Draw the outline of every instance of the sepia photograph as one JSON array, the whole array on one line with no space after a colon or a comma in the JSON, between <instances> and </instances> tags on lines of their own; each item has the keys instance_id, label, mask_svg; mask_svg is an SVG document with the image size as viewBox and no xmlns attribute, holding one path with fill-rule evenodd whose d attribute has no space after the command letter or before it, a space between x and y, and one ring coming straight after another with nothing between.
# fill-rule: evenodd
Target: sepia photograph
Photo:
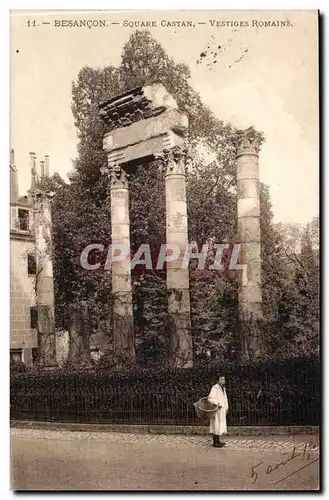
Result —
<instances>
[{"instance_id":1,"label":"sepia photograph","mask_svg":"<svg viewBox=\"0 0 329 500\"><path fill-rule=\"evenodd\" d=\"M320 363L319 56L321 16L314 10L10 10L10 139L9 143L10 293L10 430L10 490L17 492L159 492L320 491L321 367Z\"/></svg>"}]
</instances>

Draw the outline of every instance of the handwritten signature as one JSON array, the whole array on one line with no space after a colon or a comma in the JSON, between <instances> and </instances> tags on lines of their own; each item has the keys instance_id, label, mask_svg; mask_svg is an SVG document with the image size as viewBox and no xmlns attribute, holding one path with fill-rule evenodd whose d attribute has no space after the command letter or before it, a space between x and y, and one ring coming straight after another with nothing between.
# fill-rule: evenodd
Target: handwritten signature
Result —
<instances>
[{"instance_id":1,"label":"handwritten signature","mask_svg":"<svg viewBox=\"0 0 329 500\"><path fill-rule=\"evenodd\" d=\"M319 460L319 457L311 461L311 455L310 451L316 449L316 445L306 443L302 451L297 453L295 445L293 448L292 452L288 458L282 461L273 464L269 464L266 469L266 475L269 475L278 470L285 465L298 457L300 457L307 460L307 464L304 465L298 469L278 480L273 484L277 484L281 482L312 464ZM255 470L265 462L263 461L251 467L251 479L253 480L253 484L255 484L259 477L260 472Z\"/></svg>"}]
</instances>

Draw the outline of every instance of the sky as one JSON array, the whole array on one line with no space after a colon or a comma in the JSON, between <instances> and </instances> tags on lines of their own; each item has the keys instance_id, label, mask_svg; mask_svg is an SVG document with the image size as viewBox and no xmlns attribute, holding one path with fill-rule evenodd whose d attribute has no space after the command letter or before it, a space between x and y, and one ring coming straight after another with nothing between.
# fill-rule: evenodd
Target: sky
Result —
<instances>
[{"instance_id":1,"label":"sky","mask_svg":"<svg viewBox=\"0 0 329 500\"><path fill-rule=\"evenodd\" d=\"M58 12L42 11L30 13L15 11L11 18L11 86L10 147L15 149L20 194L24 194L30 186L29 151L35 152L39 162L46 154L50 155L50 173L57 171L64 177L72 168L72 160L76 155L77 138L71 111L71 86L83 66L100 67L119 64L123 46L136 27L124 27L124 21L153 21L157 26L148 29L174 61L187 63L191 71L190 83L219 119L243 128L253 125L266 136L260 155L260 180L269 185L275 221L306 223L319 213L318 97L317 13L313 11L166 11L112 12L106 11L84 12L74 11ZM55 20L84 20L106 21L106 27L75 27L55 26ZM264 21L277 21L286 20L287 27L263 26ZM192 21L193 27L173 27L171 21ZM231 25L223 27L223 20Z\"/></svg>"}]
</instances>

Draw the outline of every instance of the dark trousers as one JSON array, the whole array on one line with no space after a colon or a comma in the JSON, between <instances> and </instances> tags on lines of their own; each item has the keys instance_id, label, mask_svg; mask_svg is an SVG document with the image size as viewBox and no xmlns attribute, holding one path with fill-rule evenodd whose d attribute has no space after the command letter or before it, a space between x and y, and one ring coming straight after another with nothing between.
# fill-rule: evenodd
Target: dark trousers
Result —
<instances>
[{"instance_id":1,"label":"dark trousers","mask_svg":"<svg viewBox=\"0 0 329 500\"><path fill-rule=\"evenodd\" d=\"M221 447L225 446L225 442L221 441L220 440L220 436L218 435L213 434L213 446L216 447Z\"/></svg>"},{"instance_id":2,"label":"dark trousers","mask_svg":"<svg viewBox=\"0 0 329 500\"><path fill-rule=\"evenodd\" d=\"M220 436L218 435L213 434L213 446L219 446L220 442Z\"/></svg>"}]
</instances>

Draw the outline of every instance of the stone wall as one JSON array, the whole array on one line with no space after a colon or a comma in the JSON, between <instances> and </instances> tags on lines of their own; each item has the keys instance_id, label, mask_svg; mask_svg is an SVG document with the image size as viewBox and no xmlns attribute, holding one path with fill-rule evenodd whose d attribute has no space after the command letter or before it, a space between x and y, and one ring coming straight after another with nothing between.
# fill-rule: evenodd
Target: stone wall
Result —
<instances>
[{"instance_id":1,"label":"stone wall","mask_svg":"<svg viewBox=\"0 0 329 500\"><path fill-rule=\"evenodd\" d=\"M29 276L28 271L27 258L28 252L34 249L34 242L25 239L11 238L10 243L11 260L10 279L10 323L11 327L10 344L11 349L23 349L23 361L29 364L32 362L32 348L37 348L37 335L36 330L31 329L30 308L36 305L35 292L34 293L35 276Z\"/></svg>"}]
</instances>

